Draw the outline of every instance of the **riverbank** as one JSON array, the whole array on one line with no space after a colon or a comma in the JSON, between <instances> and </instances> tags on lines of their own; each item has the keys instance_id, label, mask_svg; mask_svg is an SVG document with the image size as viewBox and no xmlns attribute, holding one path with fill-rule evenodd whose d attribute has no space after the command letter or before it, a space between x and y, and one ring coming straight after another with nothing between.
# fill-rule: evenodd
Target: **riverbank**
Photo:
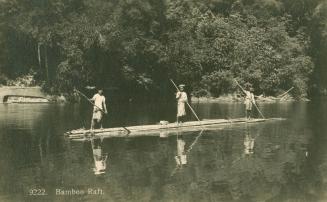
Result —
<instances>
[{"instance_id":1,"label":"riverbank","mask_svg":"<svg viewBox=\"0 0 327 202\"><path fill-rule=\"evenodd\" d=\"M216 103L223 102L221 103L228 102L243 102L245 98L237 94L226 94L228 95L224 95L217 97L192 97L191 101L194 103ZM276 102L285 102L304 101L311 101L307 98L294 99L291 95L288 94L282 97L266 96L261 95L259 96L255 96L256 102L263 102L267 103Z\"/></svg>"},{"instance_id":2,"label":"riverbank","mask_svg":"<svg viewBox=\"0 0 327 202\"><path fill-rule=\"evenodd\" d=\"M23 102L21 103L28 102L45 102L58 103L75 102L79 102L80 98L78 94L71 94L51 95L44 92L40 86L27 87L19 86L0 86L0 98L1 102ZM217 97L196 97L192 96L192 103L217 103L222 102L220 103L233 102L244 102L244 97L236 93L231 94L227 94ZM278 96L277 97L271 96L262 96L264 95L255 96L257 102L264 102L268 103L273 102L282 102L305 101L311 101L306 98L295 99L289 94L284 94L282 97Z\"/></svg>"}]
</instances>

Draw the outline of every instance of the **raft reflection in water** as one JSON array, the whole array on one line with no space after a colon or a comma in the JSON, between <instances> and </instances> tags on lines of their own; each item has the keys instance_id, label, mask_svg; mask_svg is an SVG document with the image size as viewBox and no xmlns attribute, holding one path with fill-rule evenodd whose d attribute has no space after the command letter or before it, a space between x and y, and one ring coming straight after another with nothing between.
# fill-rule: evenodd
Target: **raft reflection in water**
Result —
<instances>
[{"instance_id":1,"label":"raft reflection in water","mask_svg":"<svg viewBox=\"0 0 327 202\"><path fill-rule=\"evenodd\" d=\"M102 148L103 139L94 137L94 138L91 139L92 151L93 152L94 166L93 170L95 175L100 175L105 173L106 169L106 163L108 156L108 155L106 152L104 155Z\"/></svg>"}]
</instances>

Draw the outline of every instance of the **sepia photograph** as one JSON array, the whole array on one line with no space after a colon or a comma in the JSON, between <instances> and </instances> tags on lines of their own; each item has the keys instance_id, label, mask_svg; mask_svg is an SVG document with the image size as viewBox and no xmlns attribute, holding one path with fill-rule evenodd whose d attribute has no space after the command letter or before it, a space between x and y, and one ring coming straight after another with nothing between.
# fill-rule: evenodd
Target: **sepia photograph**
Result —
<instances>
[{"instance_id":1,"label":"sepia photograph","mask_svg":"<svg viewBox=\"0 0 327 202\"><path fill-rule=\"evenodd\" d=\"M0 202L211 202L327 202L327 0L0 0Z\"/></svg>"}]
</instances>

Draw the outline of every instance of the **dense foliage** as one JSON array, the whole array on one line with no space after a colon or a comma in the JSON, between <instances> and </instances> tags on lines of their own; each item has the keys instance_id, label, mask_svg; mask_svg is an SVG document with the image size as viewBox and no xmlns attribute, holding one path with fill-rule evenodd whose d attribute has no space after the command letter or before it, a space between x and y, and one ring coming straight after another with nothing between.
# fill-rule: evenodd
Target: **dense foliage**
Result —
<instances>
[{"instance_id":1,"label":"dense foliage","mask_svg":"<svg viewBox=\"0 0 327 202\"><path fill-rule=\"evenodd\" d=\"M100 85L106 88L117 89L130 98L140 96L165 97L172 88L169 78L188 84L194 95L202 96L209 95L215 96L236 91L235 78L242 84L251 83L258 94L274 95L295 86L294 96L306 96L310 86L317 90L323 82L317 80L324 72L327 33L327 3L321 0L141 0L14 0L0 0L1 15L0 22L0 83L5 84L7 80L13 79L32 72L36 81L51 93L71 92L73 87L83 87L87 85Z\"/></svg>"}]
</instances>

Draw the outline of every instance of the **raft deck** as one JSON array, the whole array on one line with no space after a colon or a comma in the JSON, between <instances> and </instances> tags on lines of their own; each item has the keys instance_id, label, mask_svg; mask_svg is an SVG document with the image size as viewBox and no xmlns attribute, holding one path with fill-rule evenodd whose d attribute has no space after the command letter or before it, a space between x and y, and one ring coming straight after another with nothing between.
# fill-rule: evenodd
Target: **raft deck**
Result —
<instances>
[{"instance_id":1,"label":"raft deck","mask_svg":"<svg viewBox=\"0 0 327 202\"><path fill-rule=\"evenodd\" d=\"M138 136L143 136L151 134L158 135L162 136L168 133L177 132L195 131L204 130L216 129L221 126L224 127L228 125L239 124L245 124L263 122L270 120L282 120L282 118L257 119L252 119L248 120L244 118L239 118L235 119L214 119L202 120L201 122L197 121L193 121L185 122L180 124L174 123L169 123L164 125L158 124L150 125L130 126L126 127L129 131L129 132L125 129L121 127L109 128L91 130L79 129L70 131L65 133L67 137L71 139L75 139L82 138L92 135L100 137L124 137L129 136L133 137Z\"/></svg>"}]
</instances>

